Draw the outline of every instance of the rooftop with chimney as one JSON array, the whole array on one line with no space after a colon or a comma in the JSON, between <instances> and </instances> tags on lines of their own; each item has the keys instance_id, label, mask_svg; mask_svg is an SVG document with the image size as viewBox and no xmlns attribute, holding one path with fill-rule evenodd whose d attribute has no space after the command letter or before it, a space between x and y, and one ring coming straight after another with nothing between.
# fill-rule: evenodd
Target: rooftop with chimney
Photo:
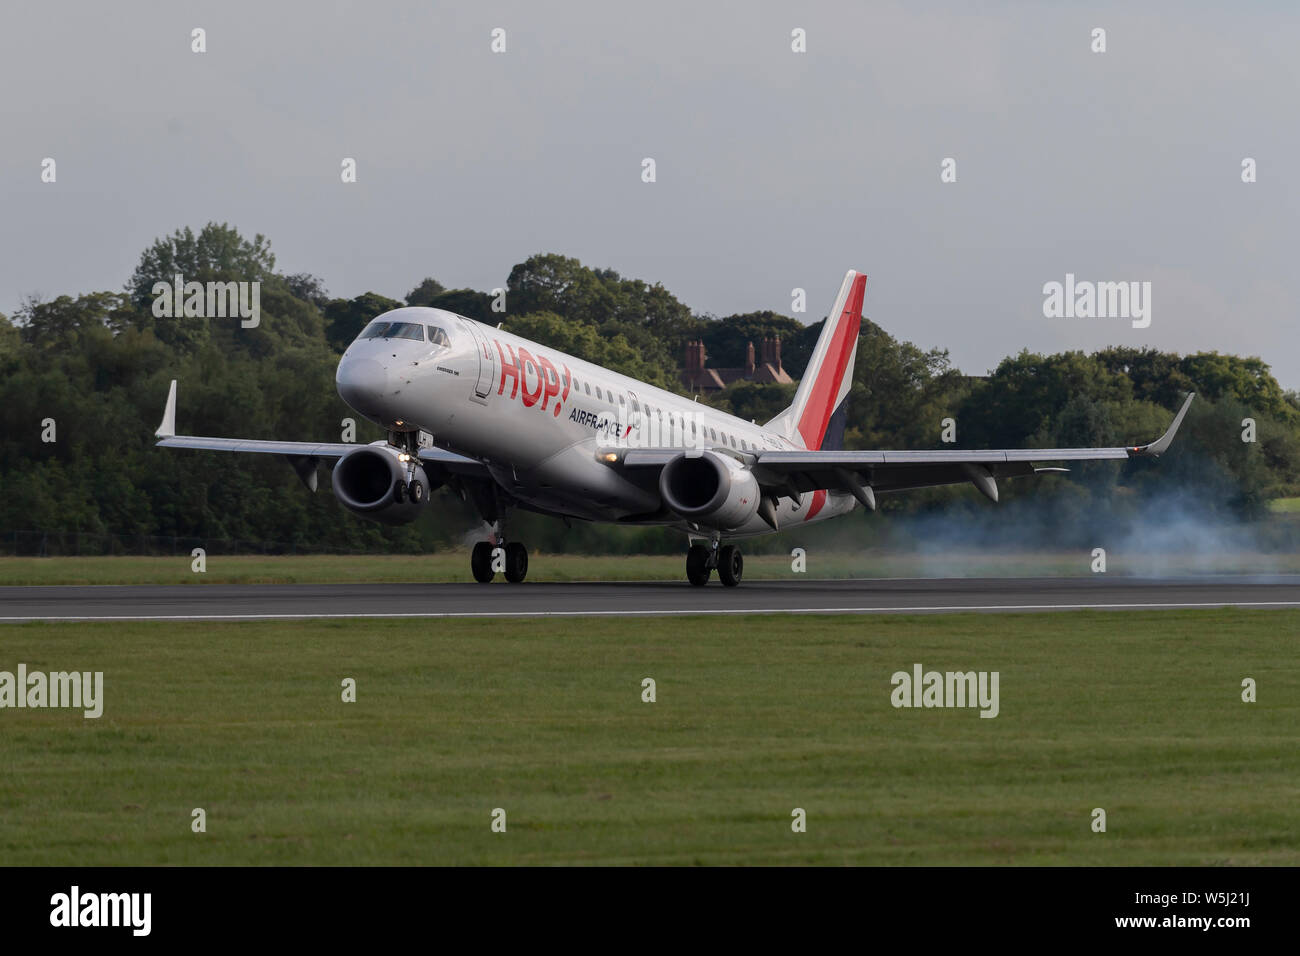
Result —
<instances>
[{"instance_id":1,"label":"rooftop with chimney","mask_svg":"<svg viewBox=\"0 0 1300 956\"><path fill-rule=\"evenodd\" d=\"M765 337L761 343L760 361L756 362L753 341L747 344L745 367L736 368L706 368L706 352L702 341L687 342L685 353L685 366L681 374L681 380L690 390L707 391L720 390L737 381L744 380L766 384L771 383L791 384L793 380L784 370L781 363L780 337Z\"/></svg>"}]
</instances>

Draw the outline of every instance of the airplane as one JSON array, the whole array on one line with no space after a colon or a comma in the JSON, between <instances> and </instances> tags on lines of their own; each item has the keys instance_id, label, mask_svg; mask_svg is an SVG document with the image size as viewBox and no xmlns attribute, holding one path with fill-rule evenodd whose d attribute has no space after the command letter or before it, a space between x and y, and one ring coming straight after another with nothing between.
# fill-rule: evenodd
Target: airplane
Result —
<instances>
[{"instance_id":1,"label":"airplane","mask_svg":"<svg viewBox=\"0 0 1300 956\"><path fill-rule=\"evenodd\" d=\"M564 519L674 527L687 534L686 579L703 587L715 570L723 586L737 586L743 576L743 554L735 541L848 514L858 506L875 511L878 495L966 482L997 503L999 480L1068 470L1035 462L1157 457L1168 449L1195 395L1190 392L1164 436L1146 445L1104 448L968 450L844 450L845 417L860 332L866 275L849 270L790 406L765 424L756 424L449 311L423 307L397 308L373 318L344 352L335 371L337 393L356 412L387 430L387 438L369 444L250 440L176 435L176 380L172 380L156 444L163 447L273 454L285 457L310 491L316 491L319 462L329 464L334 495L352 513L396 525L418 518L432 491L444 485L472 504L484 523L484 538L471 549L471 572L484 584L501 572L509 583L523 582L528 571L528 551L506 535L507 516L515 507Z\"/></svg>"}]
</instances>

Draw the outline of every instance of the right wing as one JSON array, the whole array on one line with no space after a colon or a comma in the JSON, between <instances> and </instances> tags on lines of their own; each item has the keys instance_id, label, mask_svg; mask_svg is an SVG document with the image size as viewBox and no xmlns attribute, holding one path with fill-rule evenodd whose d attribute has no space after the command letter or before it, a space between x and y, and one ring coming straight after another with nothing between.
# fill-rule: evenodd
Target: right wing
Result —
<instances>
[{"instance_id":1,"label":"right wing","mask_svg":"<svg viewBox=\"0 0 1300 956\"><path fill-rule=\"evenodd\" d=\"M837 489L853 494L864 506L875 509L875 494L942 485L969 482L992 501L998 501L997 479L1066 471L1061 468L1036 466L1033 462L1110 460L1160 456L1169 448L1195 395L1190 392L1166 433L1147 445L1101 448L953 450L759 450L732 454L749 464L760 486L777 497L798 497L800 493L822 489ZM683 449L663 448L615 452L610 464L630 468L662 468Z\"/></svg>"}]
</instances>

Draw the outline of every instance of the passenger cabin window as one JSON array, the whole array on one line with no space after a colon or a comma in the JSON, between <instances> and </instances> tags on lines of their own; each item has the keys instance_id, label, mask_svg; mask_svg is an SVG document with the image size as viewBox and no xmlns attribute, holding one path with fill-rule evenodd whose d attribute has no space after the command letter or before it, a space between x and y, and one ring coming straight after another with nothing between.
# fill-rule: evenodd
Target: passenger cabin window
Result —
<instances>
[{"instance_id":1,"label":"passenger cabin window","mask_svg":"<svg viewBox=\"0 0 1300 956\"><path fill-rule=\"evenodd\" d=\"M596 386L596 396L598 400L603 400L602 390L600 386Z\"/></svg>"},{"instance_id":2,"label":"passenger cabin window","mask_svg":"<svg viewBox=\"0 0 1300 956\"><path fill-rule=\"evenodd\" d=\"M591 394L591 387L589 383L584 383L583 387L586 393L589 397Z\"/></svg>"},{"instance_id":3,"label":"passenger cabin window","mask_svg":"<svg viewBox=\"0 0 1300 956\"><path fill-rule=\"evenodd\" d=\"M375 321L364 330L359 338L397 338L425 342L425 327L418 323Z\"/></svg>"}]
</instances>

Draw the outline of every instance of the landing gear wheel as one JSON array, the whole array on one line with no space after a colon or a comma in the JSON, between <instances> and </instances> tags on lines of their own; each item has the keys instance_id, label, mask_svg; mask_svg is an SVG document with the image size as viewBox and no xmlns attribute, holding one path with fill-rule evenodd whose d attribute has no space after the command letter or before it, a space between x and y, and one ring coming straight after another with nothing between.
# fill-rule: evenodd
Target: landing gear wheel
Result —
<instances>
[{"instance_id":1,"label":"landing gear wheel","mask_svg":"<svg viewBox=\"0 0 1300 956\"><path fill-rule=\"evenodd\" d=\"M405 483L399 478L395 483L393 490L394 495L394 499L397 504L404 504L407 496L407 488Z\"/></svg>"},{"instance_id":2,"label":"landing gear wheel","mask_svg":"<svg viewBox=\"0 0 1300 956\"><path fill-rule=\"evenodd\" d=\"M408 490L409 499L414 503L419 504L423 502L425 498L425 493L424 486L418 481L413 480L410 484Z\"/></svg>"},{"instance_id":3,"label":"landing gear wheel","mask_svg":"<svg viewBox=\"0 0 1300 956\"><path fill-rule=\"evenodd\" d=\"M688 550L686 565L687 565L687 576L691 585L699 587L707 584L711 573L708 564L711 553L709 548L700 544L692 544Z\"/></svg>"},{"instance_id":4,"label":"landing gear wheel","mask_svg":"<svg viewBox=\"0 0 1300 956\"><path fill-rule=\"evenodd\" d=\"M732 545L728 545L721 548L719 552L718 565L719 578L725 586L734 587L740 583L743 572L743 557L739 547Z\"/></svg>"},{"instance_id":5,"label":"landing gear wheel","mask_svg":"<svg viewBox=\"0 0 1300 956\"><path fill-rule=\"evenodd\" d=\"M488 542L477 542L473 548L471 558L471 571L476 581L480 583L488 583L493 580L495 573L492 568L492 557L493 545Z\"/></svg>"},{"instance_id":6,"label":"landing gear wheel","mask_svg":"<svg viewBox=\"0 0 1300 956\"><path fill-rule=\"evenodd\" d=\"M505 551L505 576L507 581L513 583L519 583L523 581L527 573L528 567L528 555L525 547L516 541L506 544Z\"/></svg>"}]
</instances>

